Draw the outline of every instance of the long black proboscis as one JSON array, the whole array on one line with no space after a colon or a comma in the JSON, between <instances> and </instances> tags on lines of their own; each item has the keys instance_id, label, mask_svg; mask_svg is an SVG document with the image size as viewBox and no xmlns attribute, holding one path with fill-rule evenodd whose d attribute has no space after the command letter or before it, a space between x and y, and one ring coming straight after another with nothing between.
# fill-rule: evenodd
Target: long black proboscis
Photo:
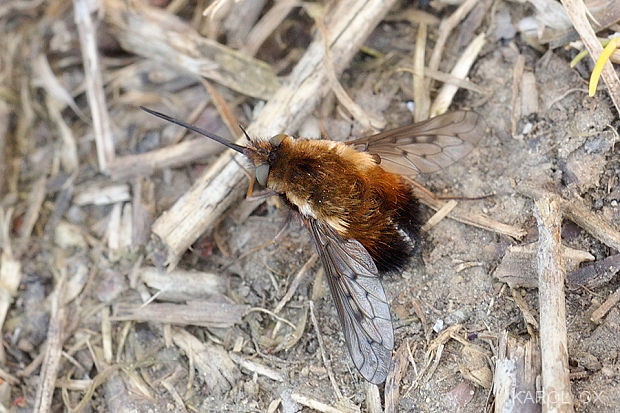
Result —
<instances>
[{"instance_id":1,"label":"long black proboscis","mask_svg":"<svg viewBox=\"0 0 620 413\"><path fill-rule=\"evenodd\" d=\"M227 147L243 154L245 154L244 150L246 149L244 146L238 145L218 135L209 132L203 129L171 117L162 113L140 106L140 110L141 109L153 115L170 122L186 128L202 135L206 137L224 145Z\"/></svg>"}]
</instances>

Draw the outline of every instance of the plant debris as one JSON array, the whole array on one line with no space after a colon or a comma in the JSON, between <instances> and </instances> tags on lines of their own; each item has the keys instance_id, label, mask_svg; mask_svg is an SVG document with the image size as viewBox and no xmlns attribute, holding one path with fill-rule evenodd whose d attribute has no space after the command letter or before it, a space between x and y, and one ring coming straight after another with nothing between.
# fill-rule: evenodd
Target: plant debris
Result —
<instances>
[{"instance_id":1,"label":"plant debris","mask_svg":"<svg viewBox=\"0 0 620 413\"><path fill-rule=\"evenodd\" d=\"M619 0L444 1L346 0L327 2L227 0L196 2L160 0L44 1L5 0L0 6L0 174L0 408L7 411L352 412L535 411L541 408L583 412L613 411L620 404L618 342L620 287L620 83L618 79L620 12ZM345 141L456 109L474 110L484 116L488 132L468 156L435 174L418 176L411 186L420 199L424 226L414 245L417 254L405 271L382 278L395 328L393 367L384 386L367 384L353 368L320 263L308 236L279 200L251 191L252 176L241 157L175 126L163 124L139 110L140 105L162 111L233 141L280 134ZM591 98L586 87L592 74L601 79ZM550 386L563 393L562 405L549 398Z\"/></svg>"}]
</instances>

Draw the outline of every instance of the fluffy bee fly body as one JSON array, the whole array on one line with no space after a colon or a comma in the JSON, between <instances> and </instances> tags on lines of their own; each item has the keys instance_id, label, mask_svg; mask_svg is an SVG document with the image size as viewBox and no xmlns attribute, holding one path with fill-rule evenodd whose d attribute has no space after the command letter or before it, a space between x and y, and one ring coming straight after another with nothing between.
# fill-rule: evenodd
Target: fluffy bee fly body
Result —
<instances>
[{"instance_id":1,"label":"fluffy bee fly body","mask_svg":"<svg viewBox=\"0 0 620 413\"><path fill-rule=\"evenodd\" d=\"M410 254L410 247L397 230L398 225L413 238L416 204L409 187L400 176L384 171L377 163L375 158L368 152L360 152L343 143L325 140L296 140L284 135L277 135L273 140L255 142L247 154L255 166L270 165L265 187L284 196L287 202L304 217L326 223L345 240L356 239L368 252L380 271L397 270L405 264Z\"/></svg>"},{"instance_id":2,"label":"fluffy bee fly body","mask_svg":"<svg viewBox=\"0 0 620 413\"><path fill-rule=\"evenodd\" d=\"M260 184L277 194L298 214L309 229L325 270L349 352L355 366L365 379L377 385L384 382L390 369L394 338L388 302L379 278L379 273L400 270L408 262L419 225L417 202L405 178L411 178L420 173L434 172L452 163L469 152L484 133L486 126L478 113L467 111L451 112L429 120L344 143L327 140L295 139L284 134L276 135L268 140L255 140L246 135L250 145L241 146L189 124L143 107L149 113L199 133L245 155L256 169L256 178Z\"/></svg>"}]
</instances>

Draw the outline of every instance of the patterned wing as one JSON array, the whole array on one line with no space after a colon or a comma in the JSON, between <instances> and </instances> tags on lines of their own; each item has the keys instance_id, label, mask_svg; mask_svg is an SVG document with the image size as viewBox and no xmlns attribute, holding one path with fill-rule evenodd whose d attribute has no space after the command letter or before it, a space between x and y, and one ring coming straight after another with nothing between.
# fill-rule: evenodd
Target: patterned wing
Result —
<instances>
[{"instance_id":1,"label":"patterned wing","mask_svg":"<svg viewBox=\"0 0 620 413\"><path fill-rule=\"evenodd\" d=\"M487 126L479 114L469 111L455 111L421 122L351 141L346 143L361 151L367 151L380 157L380 165L387 171L412 178L419 173L431 173L450 165L470 152L484 134Z\"/></svg>"},{"instance_id":2,"label":"patterned wing","mask_svg":"<svg viewBox=\"0 0 620 413\"><path fill-rule=\"evenodd\" d=\"M306 218L326 273L328 282L338 313L346 343L355 366L364 378L371 383L379 384L384 382L390 369L394 339L389 306L379 278L376 265L364 247L357 240L345 240L334 230L329 225L310 218Z\"/></svg>"}]
</instances>

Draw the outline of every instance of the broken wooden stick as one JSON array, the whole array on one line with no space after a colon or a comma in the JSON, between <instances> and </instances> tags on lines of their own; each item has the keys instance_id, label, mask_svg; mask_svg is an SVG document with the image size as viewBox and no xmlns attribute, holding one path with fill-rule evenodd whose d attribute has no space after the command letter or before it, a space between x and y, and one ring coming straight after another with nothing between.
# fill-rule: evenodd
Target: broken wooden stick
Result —
<instances>
[{"instance_id":1,"label":"broken wooden stick","mask_svg":"<svg viewBox=\"0 0 620 413\"><path fill-rule=\"evenodd\" d=\"M561 229L562 215L559 201L555 196L542 198L536 202L537 209L535 214L538 223L539 239L539 246L537 259L539 278L540 335L542 363L543 401L543 411L572 412L573 406L568 363L568 357L565 297L564 291L565 271L562 257L561 238Z\"/></svg>"},{"instance_id":2,"label":"broken wooden stick","mask_svg":"<svg viewBox=\"0 0 620 413\"><path fill-rule=\"evenodd\" d=\"M516 239L521 239L526 235L526 231L519 227L506 224L496 221L483 214L471 213L464 211L457 207L448 212L448 217L465 224L512 237ZM435 210L441 210L446 203L430 196L422 191L418 190L414 192L419 198L420 202L429 207Z\"/></svg>"},{"instance_id":3,"label":"broken wooden stick","mask_svg":"<svg viewBox=\"0 0 620 413\"><path fill-rule=\"evenodd\" d=\"M497 360L495 364L494 385L493 391L495 396L495 412L510 413L533 413L541 411L537 401L537 390L536 383L540 373L540 350L533 340L524 341L508 335L508 331L504 331L499 339Z\"/></svg>"},{"instance_id":4,"label":"broken wooden stick","mask_svg":"<svg viewBox=\"0 0 620 413\"><path fill-rule=\"evenodd\" d=\"M213 40L205 38L198 33L189 25L169 13L154 7L147 6L145 2L127 2L116 0L105 0L104 5L106 13L105 19L114 29L114 34L124 49L166 65L176 65L179 71L188 72L214 81L240 93L257 98L266 99L272 96L279 86L279 81L272 67L264 62L246 55Z\"/></svg>"},{"instance_id":5,"label":"broken wooden stick","mask_svg":"<svg viewBox=\"0 0 620 413\"><path fill-rule=\"evenodd\" d=\"M87 1L79 0L74 0L75 23L78 29L82 53L82 60L84 64L84 71L87 96L93 124L93 133L95 137L99 170L103 171L107 170L108 163L114 159L115 151L110 118L105 101L105 96L103 85L103 77L99 63L99 56L97 51L96 30L90 15L92 11Z\"/></svg>"}]
</instances>

